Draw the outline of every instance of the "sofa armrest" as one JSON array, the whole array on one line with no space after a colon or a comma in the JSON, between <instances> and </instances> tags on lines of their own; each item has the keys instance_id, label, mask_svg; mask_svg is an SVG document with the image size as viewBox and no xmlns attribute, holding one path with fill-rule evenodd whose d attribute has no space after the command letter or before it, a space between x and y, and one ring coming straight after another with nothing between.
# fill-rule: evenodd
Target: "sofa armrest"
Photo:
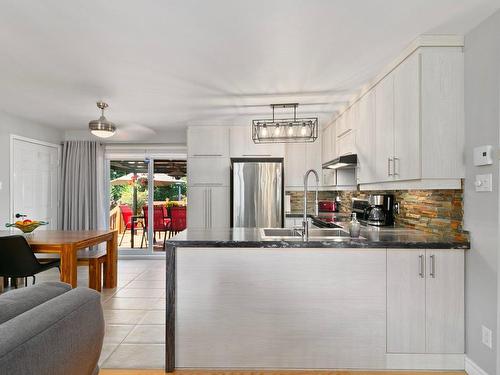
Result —
<instances>
[{"instance_id":1,"label":"sofa armrest","mask_svg":"<svg viewBox=\"0 0 500 375\"><path fill-rule=\"evenodd\" d=\"M100 297L99 293L87 288L76 288L39 305L0 325L0 374L21 374L56 375L60 374L87 375L95 373L102 346L104 334L104 321Z\"/></svg>"}]
</instances>

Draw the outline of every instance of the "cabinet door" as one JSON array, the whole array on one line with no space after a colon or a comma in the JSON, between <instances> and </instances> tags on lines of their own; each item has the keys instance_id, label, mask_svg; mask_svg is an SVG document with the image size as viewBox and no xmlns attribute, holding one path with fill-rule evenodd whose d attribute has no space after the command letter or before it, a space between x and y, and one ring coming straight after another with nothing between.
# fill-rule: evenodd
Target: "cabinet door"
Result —
<instances>
[{"instance_id":1,"label":"cabinet door","mask_svg":"<svg viewBox=\"0 0 500 375\"><path fill-rule=\"evenodd\" d=\"M228 187L210 187L208 190L208 209L209 211L207 216L209 217L208 228L229 228L230 224L230 196Z\"/></svg>"},{"instance_id":2,"label":"cabinet door","mask_svg":"<svg viewBox=\"0 0 500 375\"><path fill-rule=\"evenodd\" d=\"M193 157L216 156L227 157L229 154L229 135L227 127L212 127L196 126L194 127L189 127L187 133L188 156Z\"/></svg>"},{"instance_id":3,"label":"cabinet door","mask_svg":"<svg viewBox=\"0 0 500 375\"><path fill-rule=\"evenodd\" d=\"M285 152L284 144L255 144L252 139L251 128L249 125L244 127L238 126L230 129L230 157L283 157Z\"/></svg>"},{"instance_id":4,"label":"cabinet door","mask_svg":"<svg viewBox=\"0 0 500 375\"><path fill-rule=\"evenodd\" d=\"M355 147L355 132L354 130L350 130L342 136L336 139L337 158L344 155L353 154L357 153L356 152Z\"/></svg>"},{"instance_id":5,"label":"cabinet door","mask_svg":"<svg viewBox=\"0 0 500 375\"><path fill-rule=\"evenodd\" d=\"M419 179L421 175L420 132L420 53L415 53L397 67L394 73L394 166L393 170L395 179L402 180Z\"/></svg>"},{"instance_id":6,"label":"cabinet door","mask_svg":"<svg viewBox=\"0 0 500 375\"><path fill-rule=\"evenodd\" d=\"M229 186L230 170L229 158L225 157L212 157L208 156L206 157L196 157L188 158L187 173L189 186L204 185L214 185Z\"/></svg>"},{"instance_id":7,"label":"cabinet door","mask_svg":"<svg viewBox=\"0 0 500 375\"><path fill-rule=\"evenodd\" d=\"M375 182L393 181L393 164L394 142L394 98L393 75L389 74L375 87L375 177Z\"/></svg>"},{"instance_id":8,"label":"cabinet door","mask_svg":"<svg viewBox=\"0 0 500 375\"><path fill-rule=\"evenodd\" d=\"M426 321L427 353L464 353L464 251L453 249L434 250L427 250Z\"/></svg>"},{"instance_id":9,"label":"cabinet door","mask_svg":"<svg viewBox=\"0 0 500 375\"><path fill-rule=\"evenodd\" d=\"M426 329L425 298L426 287L425 272L425 250L420 251L415 249L387 249L387 352L392 353L424 353L426 348L426 339L425 335Z\"/></svg>"},{"instance_id":10,"label":"cabinet door","mask_svg":"<svg viewBox=\"0 0 500 375\"><path fill-rule=\"evenodd\" d=\"M302 174L302 178L306 170L313 169L320 173L322 169L321 153L322 147L322 141L319 137L315 142L310 143L306 143L306 167Z\"/></svg>"},{"instance_id":11,"label":"cabinet door","mask_svg":"<svg viewBox=\"0 0 500 375\"><path fill-rule=\"evenodd\" d=\"M322 163L327 163L335 158L335 143L333 142L334 132L335 125L333 124L323 130L322 133L321 147L322 151Z\"/></svg>"},{"instance_id":12,"label":"cabinet door","mask_svg":"<svg viewBox=\"0 0 500 375\"><path fill-rule=\"evenodd\" d=\"M302 143L291 143L286 145L286 150L284 163L285 165L285 186L290 187L298 187L303 186L303 177L307 167L307 157L306 150L307 152L306 144Z\"/></svg>"},{"instance_id":13,"label":"cabinet door","mask_svg":"<svg viewBox=\"0 0 500 375\"><path fill-rule=\"evenodd\" d=\"M372 89L359 102L359 118L355 141L356 143L356 150L358 157L358 174L357 172L358 183L369 183L374 181L375 169L376 164L374 159L375 147L374 137L375 131L375 95Z\"/></svg>"},{"instance_id":14,"label":"cabinet door","mask_svg":"<svg viewBox=\"0 0 500 375\"><path fill-rule=\"evenodd\" d=\"M188 228L207 228L208 220L207 214L208 214L207 200L208 198L208 188L203 186L189 186L187 193L188 198L187 213L187 224Z\"/></svg>"}]
</instances>

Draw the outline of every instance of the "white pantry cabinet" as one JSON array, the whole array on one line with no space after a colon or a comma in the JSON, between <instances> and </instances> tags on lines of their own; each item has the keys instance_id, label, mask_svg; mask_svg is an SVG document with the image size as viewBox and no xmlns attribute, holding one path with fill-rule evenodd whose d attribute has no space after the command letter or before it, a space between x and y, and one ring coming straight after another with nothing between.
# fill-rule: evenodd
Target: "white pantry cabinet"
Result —
<instances>
[{"instance_id":1,"label":"white pantry cabinet","mask_svg":"<svg viewBox=\"0 0 500 375\"><path fill-rule=\"evenodd\" d=\"M230 162L228 157L204 156L206 157L189 157L187 161L187 177L189 186L206 185L229 186L230 174Z\"/></svg>"},{"instance_id":2,"label":"white pantry cabinet","mask_svg":"<svg viewBox=\"0 0 500 375\"><path fill-rule=\"evenodd\" d=\"M217 186L218 187L204 186L190 186L188 190L187 223L188 228L228 228L230 224L230 200L229 187Z\"/></svg>"},{"instance_id":3,"label":"white pantry cabinet","mask_svg":"<svg viewBox=\"0 0 500 375\"><path fill-rule=\"evenodd\" d=\"M227 127L217 126L190 126L187 131L187 135L188 157L203 157L210 156L227 157L229 154L229 131Z\"/></svg>"},{"instance_id":4,"label":"white pantry cabinet","mask_svg":"<svg viewBox=\"0 0 500 375\"><path fill-rule=\"evenodd\" d=\"M456 354L464 353L464 251L455 249L388 249L387 254L387 349L388 353L401 353Z\"/></svg>"},{"instance_id":5,"label":"white pantry cabinet","mask_svg":"<svg viewBox=\"0 0 500 375\"><path fill-rule=\"evenodd\" d=\"M252 130L251 126L236 126L230 128L230 157L254 157L258 158L263 157L283 157L285 152L285 148L283 143L255 144L252 138Z\"/></svg>"}]
</instances>

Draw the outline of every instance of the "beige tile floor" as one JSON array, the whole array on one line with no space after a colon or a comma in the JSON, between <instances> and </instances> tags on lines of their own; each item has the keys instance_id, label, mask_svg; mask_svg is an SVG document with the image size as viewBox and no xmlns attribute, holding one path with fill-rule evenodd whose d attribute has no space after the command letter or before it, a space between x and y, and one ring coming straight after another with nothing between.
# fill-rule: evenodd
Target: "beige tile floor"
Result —
<instances>
[{"instance_id":1,"label":"beige tile floor","mask_svg":"<svg viewBox=\"0 0 500 375\"><path fill-rule=\"evenodd\" d=\"M106 324L106 330L103 347L99 363L102 368L118 368L143 369L154 368L158 369L164 367L165 337L165 260L118 260L118 287L114 289L104 289L101 294ZM41 274L37 278L37 282L59 280L58 270L50 270ZM78 286L88 286L88 269L84 267L78 267Z\"/></svg>"}]
</instances>

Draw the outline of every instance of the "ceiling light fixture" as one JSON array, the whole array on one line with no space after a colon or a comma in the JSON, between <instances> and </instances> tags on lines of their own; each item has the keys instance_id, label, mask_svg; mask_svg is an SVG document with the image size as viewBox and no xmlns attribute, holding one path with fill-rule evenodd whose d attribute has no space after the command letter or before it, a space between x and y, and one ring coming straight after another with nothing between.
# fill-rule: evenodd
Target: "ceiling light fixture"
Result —
<instances>
[{"instance_id":1,"label":"ceiling light fixture","mask_svg":"<svg viewBox=\"0 0 500 375\"><path fill-rule=\"evenodd\" d=\"M282 143L305 142L314 142L318 136L318 118L297 118L296 114L298 103L287 103L283 104L271 104L272 112L272 119L256 120L252 120L252 138L255 143ZM289 118L285 119L275 119L275 108L293 108L293 119ZM272 130L274 126L274 131L268 132L268 125Z\"/></svg>"},{"instance_id":2,"label":"ceiling light fixture","mask_svg":"<svg viewBox=\"0 0 500 375\"><path fill-rule=\"evenodd\" d=\"M99 119L90 121L89 126L90 132L94 135L101 138L107 138L113 136L116 130L116 126L111 122L106 119L104 115L104 110L108 107L107 103L100 101L96 103L98 108L101 109L101 116Z\"/></svg>"}]
</instances>

